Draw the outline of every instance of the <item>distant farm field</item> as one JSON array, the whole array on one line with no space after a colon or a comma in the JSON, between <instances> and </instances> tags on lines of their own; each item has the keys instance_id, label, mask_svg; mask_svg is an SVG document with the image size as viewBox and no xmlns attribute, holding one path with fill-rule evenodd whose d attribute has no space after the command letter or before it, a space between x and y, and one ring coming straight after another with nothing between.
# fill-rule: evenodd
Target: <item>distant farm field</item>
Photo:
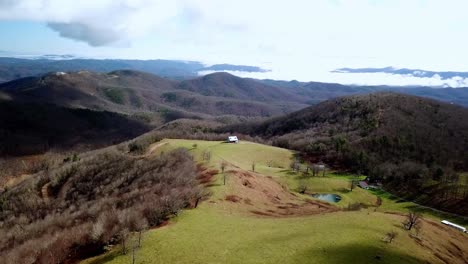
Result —
<instances>
[{"instance_id":1,"label":"distant farm field","mask_svg":"<svg viewBox=\"0 0 468 264\"><path fill-rule=\"evenodd\" d=\"M135 263L410 263L463 263L468 257L468 236L439 224L437 220L424 220L420 233L408 232L402 228L403 214L412 203L400 203L381 192L383 203L379 209L374 208L377 197L373 192L357 188L349 192L349 177L326 172L325 177L308 177L290 171L289 166L294 153L288 150L247 142L236 144L188 140L164 140L152 146L150 155L156 155L180 147L188 148L196 160L202 161L208 151L211 156L204 166L220 170L221 161L229 163L225 170L226 186L223 175L219 173L209 189L213 194L197 208L183 211L180 215L171 219L167 225L149 231L143 234L142 247L135 250ZM132 263L132 252L121 255L118 245L106 254L87 260L82 263ZM343 199L335 205L319 201L306 194L299 194L296 190L300 184L306 184L310 193L331 193L340 195ZM342 210L352 203L361 203L363 208L357 211ZM392 243L385 242L386 234L393 231L398 235ZM251 170L255 163L255 173Z\"/></svg>"}]
</instances>

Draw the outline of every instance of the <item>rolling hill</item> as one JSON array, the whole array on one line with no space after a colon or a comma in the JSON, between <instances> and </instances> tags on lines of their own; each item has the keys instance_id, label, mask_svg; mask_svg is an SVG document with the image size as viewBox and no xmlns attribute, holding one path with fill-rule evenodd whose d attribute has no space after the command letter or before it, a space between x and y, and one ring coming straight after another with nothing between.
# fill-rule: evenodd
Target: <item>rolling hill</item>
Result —
<instances>
[{"instance_id":1,"label":"rolling hill","mask_svg":"<svg viewBox=\"0 0 468 264\"><path fill-rule=\"evenodd\" d=\"M17 80L0 85L0 91L7 95L15 102L26 102L49 103L65 107L76 108L86 108L100 110L106 110L118 112L132 112L132 110L142 107L144 103L144 99L152 100L153 98L149 96L142 96L146 90L152 95L151 91L156 87L160 91L165 91L171 89L172 85L171 81L160 78L156 76L140 72L126 71L118 71L107 74L103 74L85 71L67 73L61 72L51 73L41 77L30 77ZM139 92L143 94L137 94Z\"/></svg>"},{"instance_id":2,"label":"rolling hill","mask_svg":"<svg viewBox=\"0 0 468 264\"><path fill-rule=\"evenodd\" d=\"M269 117L292 112L331 98L348 95L363 94L379 91L394 91L428 97L435 99L468 106L468 89L461 88L455 89L438 89L419 87L418 88L350 86L330 83L260 80L239 77L226 73L215 73L200 77L181 81L177 81L159 77L148 73L130 70L119 70L106 73L85 71L71 72L54 72L38 77L27 77L0 84L0 98L9 98L22 102L29 102L50 103L65 107L82 108L97 110L104 110L123 113L148 112L158 113L164 115L168 113L172 115L188 117L193 116L203 117L225 115L255 116Z\"/></svg>"},{"instance_id":3,"label":"rolling hill","mask_svg":"<svg viewBox=\"0 0 468 264\"><path fill-rule=\"evenodd\" d=\"M224 73L217 73L187 81L179 82L162 78L147 73L125 70L111 72L106 74L85 71L64 73L60 72L51 73L41 77L29 77L6 83L0 85L0 92L3 98L19 102L33 102L50 103L65 107L82 108L97 110L104 110L123 113L148 112L166 113L169 111L183 113L187 116L193 115L206 116L229 115L252 116L272 116L294 111L307 106L302 98L289 91L283 91L277 88L264 85L254 81L240 78Z\"/></svg>"},{"instance_id":4,"label":"rolling hill","mask_svg":"<svg viewBox=\"0 0 468 264\"><path fill-rule=\"evenodd\" d=\"M320 160L341 168L346 168L369 176L375 181L383 181L386 187L399 194L439 208L468 215L468 210L460 204L466 203L468 186L464 183L463 172L468 171L468 109L457 106L419 97L394 93L376 93L378 94L360 95L333 99L282 117L272 119L259 124L245 124L224 128L222 132L244 133L253 136L260 136L278 146L299 150L312 162Z\"/></svg>"},{"instance_id":5,"label":"rolling hill","mask_svg":"<svg viewBox=\"0 0 468 264\"><path fill-rule=\"evenodd\" d=\"M223 64L218 64L207 66L202 63L194 61L164 60L131 60L109 59L95 59L77 58L71 55L55 55L33 56L29 58L24 58L6 57L3 55L0 59L0 82L4 82L26 77L35 76L41 76L49 72L62 71L80 71L84 70L103 73L124 69L127 70L142 71L156 75L178 79L194 78L198 76L199 72L208 71L224 71L226 70L252 72L266 72L262 68L254 66Z\"/></svg>"},{"instance_id":6,"label":"rolling hill","mask_svg":"<svg viewBox=\"0 0 468 264\"><path fill-rule=\"evenodd\" d=\"M293 89L283 89L279 87L270 86L257 81L253 79L241 78L235 76L227 73L220 72L218 73L207 75L196 79L183 81L180 84L178 88L194 92L207 96L212 96L232 98L243 100L251 100L267 102L289 101L298 102L303 102L306 100L298 96Z\"/></svg>"}]
</instances>

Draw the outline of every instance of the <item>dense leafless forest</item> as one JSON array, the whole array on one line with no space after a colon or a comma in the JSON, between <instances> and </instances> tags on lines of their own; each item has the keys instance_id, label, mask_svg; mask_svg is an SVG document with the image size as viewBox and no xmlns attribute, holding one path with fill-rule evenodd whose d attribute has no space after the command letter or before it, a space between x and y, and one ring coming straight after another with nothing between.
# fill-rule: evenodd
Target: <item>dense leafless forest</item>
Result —
<instances>
[{"instance_id":1,"label":"dense leafless forest","mask_svg":"<svg viewBox=\"0 0 468 264\"><path fill-rule=\"evenodd\" d=\"M175 215L183 208L195 206L204 194L203 189L199 184L200 167L196 166L192 158L185 150L179 149L155 158L151 158L132 155L111 148L76 157L59 166L42 171L33 177L10 189L5 190L0 196L0 257L3 263L61 263L66 260L93 255L102 251L108 243L124 243L130 232L137 232L160 224L171 215Z\"/></svg>"}]
</instances>

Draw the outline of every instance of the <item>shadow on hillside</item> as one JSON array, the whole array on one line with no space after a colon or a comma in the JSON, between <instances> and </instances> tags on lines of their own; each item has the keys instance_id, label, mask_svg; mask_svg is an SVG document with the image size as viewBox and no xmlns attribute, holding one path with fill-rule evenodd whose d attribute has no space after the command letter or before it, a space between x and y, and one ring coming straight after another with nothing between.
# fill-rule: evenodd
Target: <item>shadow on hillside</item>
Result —
<instances>
[{"instance_id":1,"label":"shadow on hillside","mask_svg":"<svg viewBox=\"0 0 468 264\"><path fill-rule=\"evenodd\" d=\"M312 242L306 250L300 250L293 252L284 251L291 254L283 256L282 260L286 263L323 263L332 264L355 263L385 263L389 264L402 263L424 263L424 260L410 255L393 251L395 247L391 244L387 244L380 240L372 241L368 242L369 246L361 245L363 238L357 238L348 242L344 245L336 245L345 242L337 240L336 243L325 243L322 245L314 245ZM306 236L313 236L314 232L305 231L303 232L294 232L290 234L273 236L269 235L260 237L241 246L238 250L248 255L253 254L251 251L255 251L256 254L267 256L271 254L269 251L261 252L261 249L275 248L279 244L284 245L295 244L298 239L302 239ZM255 245L264 245L260 248ZM368 228L374 230L373 226ZM375 229L375 232L380 232L379 230Z\"/></svg>"},{"instance_id":2,"label":"shadow on hillside","mask_svg":"<svg viewBox=\"0 0 468 264\"><path fill-rule=\"evenodd\" d=\"M386 248L385 247L391 248L391 245L385 245L381 241L375 244L382 243L382 246L365 246L354 244L350 245L322 248L312 248L297 255L292 261L295 263L315 263L316 256L321 256L325 258L327 263L331 264L354 263L409 263L422 263L425 261L423 260L407 254L402 254Z\"/></svg>"},{"instance_id":3,"label":"shadow on hillside","mask_svg":"<svg viewBox=\"0 0 468 264\"><path fill-rule=\"evenodd\" d=\"M385 191L380 189L371 189L370 192L378 196L381 196L391 200L397 203L401 203L408 202L404 200Z\"/></svg>"},{"instance_id":4,"label":"shadow on hillside","mask_svg":"<svg viewBox=\"0 0 468 264\"><path fill-rule=\"evenodd\" d=\"M401 203L408 202L409 204L402 207L410 211L417 212L423 214L428 214L436 216L456 223L462 225L468 225L468 217L462 217L454 215L453 214L440 211L427 207L415 204L409 201L406 201L389 193L382 190L370 190L370 192L376 195L384 197L393 201L396 203Z\"/></svg>"},{"instance_id":5,"label":"shadow on hillside","mask_svg":"<svg viewBox=\"0 0 468 264\"><path fill-rule=\"evenodd\" d=\"M102 255L96 257L92 260L87 262L89 264L96 264L107 263L113 260L117 257L121 256L120 251L116 250L114 250L114 251L106 253Z\"/></svg>"},{"instance_id":6,"label":"shadow on hillside","mask_svg":"<svg viewBox=\"0 0 468 264\"><path fill-rule=\"evenodd\" d=\"M332 190L335 192L338 192L344 194L351 192L349 189L345 188L340 188Z\"/></svg>"},{"instance_id":7,"label":"shadow on hillside","mask_svg":"<svg viewBox=\"0 0 468 264\"><path fill-rule=\"evenodd\" d=\"M460 217L453 215L449 213L446 213L429 208L416 205L409 205L411 206L406 206L407 209L411 211L417 212L423 214L429 214L437 216L446 220L448 220L461 225L468 225L468 217Z\"/></svg>"}]
</instances>

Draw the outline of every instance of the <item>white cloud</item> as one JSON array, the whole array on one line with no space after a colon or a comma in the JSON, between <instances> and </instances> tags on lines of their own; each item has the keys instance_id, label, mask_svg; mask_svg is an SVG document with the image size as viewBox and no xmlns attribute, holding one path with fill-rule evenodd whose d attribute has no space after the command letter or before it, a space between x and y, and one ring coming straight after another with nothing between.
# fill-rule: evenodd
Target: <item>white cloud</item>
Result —
<instances>
[{"instance_id":1,"label":"white cloud","mask_svg":"<svg viewBox=\"0 0 468 264\"><path fill-rule=\"evenodd\" d=\"M162 26L179 13L178 3L169 1L155 0L157 1L143 0L82 0L78 1L56 0L22 0L16 1L4 0L0 0L0 19L7 20L28 20L48 23L49 27L58 32L63 37L86 42L92 46L102 46L111 44L121 40L127 40L150 33L155 28Z\"/></svg>"}]
</instances>

